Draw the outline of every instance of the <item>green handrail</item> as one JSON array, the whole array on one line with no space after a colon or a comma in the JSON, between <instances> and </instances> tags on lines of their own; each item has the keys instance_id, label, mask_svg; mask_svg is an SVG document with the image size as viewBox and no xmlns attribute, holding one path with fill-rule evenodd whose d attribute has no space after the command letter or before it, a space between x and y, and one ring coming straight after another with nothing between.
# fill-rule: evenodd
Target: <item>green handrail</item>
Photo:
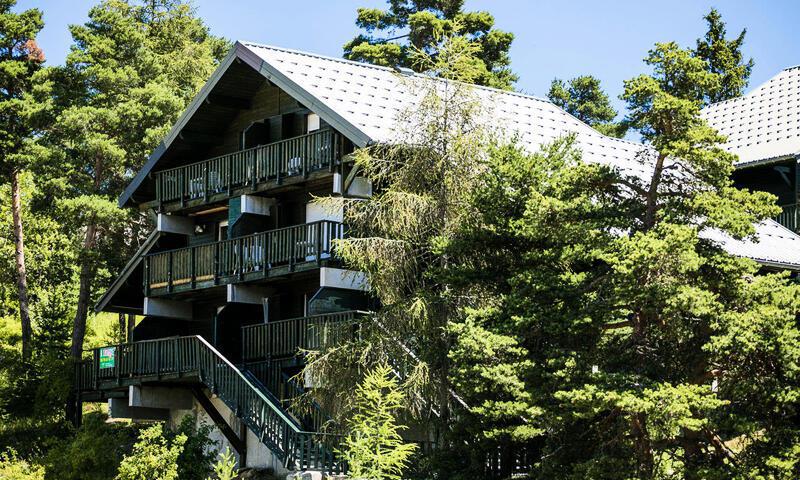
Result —
<instances>
[{"instance_id":1,"label":"green handrail","mask_svg":"<svg viewBox=\"0 0 800 480\"><path fill-rule=\"evenodd\" d=\"M330 129L323 129L308 134L238 151L193 163L155 172L156 199L159 204L178 201L182 203L190 200L203 199L207 201L210 196L220 194L231 195L232 189L248 187L256 190L257 185L269 181L279 184L283 178L301 175L305 177L312 172L327 168L332 169L341 158L344 137Z\"/></svg>"},{"instance_id":2,"label":"green handrail","mask_svg":"<svg viewBox=\"0 0 800 480\"><path fill-rule=\"evenodd\" d=\"M340 436L305 431L235 366L199 335L126 343L91 350L92 359L79 363L77 384L80 391L93 391L118 387L124 379L145 380L160 379L167 376L184 377L195 377L217 395L278 458L289 468L319 470L330 473L344 473L345 465L334 457L334 450ZM113 362L101 365L101 350L113 348Z\"/></svg>"},{"instance_id":3,"label":"green handrail","mask_svg":"<svg viewBox=\"0 0 800 480\"><path fill-rule=\"evenodd\" d=\"M217 285L223 283L234 283L245 280L247 276L264 275L273 268L285 267L292 271L298 264L315 262L319 265L324 260L333 256L334 240L344 238L344 227L342 223L326 220L313 222L281 228L216 242L148 254L144 258L144 293L194 289L202 285Z\"/></svg>"},{"instance_id":4,"label":"green handrail","mask_svg":"<svg viewBox=\"0 0 800 480\"><path fill-rule=\"evenodd\" d=\"M324 345L336 343L344 335L349 335L353 333L345 330L348 325L352 325L356 319L366 314L367 312L353 310L347 311L321 314L294 318L259 324L250 325L242 327L242 354L245 361L294 355L301 349L307 350L318 349Z\"/></svg>"}]
</instances>

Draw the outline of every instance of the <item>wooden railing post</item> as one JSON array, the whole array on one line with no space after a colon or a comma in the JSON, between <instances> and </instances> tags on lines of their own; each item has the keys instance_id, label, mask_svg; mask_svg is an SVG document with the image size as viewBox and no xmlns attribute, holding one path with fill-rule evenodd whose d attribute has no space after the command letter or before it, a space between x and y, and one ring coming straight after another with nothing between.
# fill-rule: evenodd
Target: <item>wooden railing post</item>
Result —
<instances>
[{"instance_id":1,"label":"wooden railing post","mask_svg":"<svg viewBox=\"0 0 800 480\"><path fill-rule=\"evenodd\" d=\"M170 292L173 290L173 261L174 263L173 253L175 252L171 251L168 254L168 280L167 291Z\"/></svg>"},{"instance_id":2,"label":"wooden railing post","mask_svg":"<svg viewBox=\"0 0 800 480\"><path fill-rule=\"evenodd\" d=\"M150 283L151 285L150 276L150 269L151 257L147 256L144 259L144 264L143 266L144 270L143 274L144 282L144 292L145 296L149 296L150 292Z\"/></svg>"},{"instance_id":3,"label":"wooden railing post","mask_svg":"<svg viewBox=\"0 0 800 480\"><path fill-rule=\"evenodd\" d=\"M316 255L317 265L320 266L322 262L322 232L324 224L320 223L316 225L315 251Z\"/></svg>"},{"instance_id":4,"label":"wooden railing post","mask_svg":"<svg viewBox=\"0 0 800 480\"><path fill-rule=\"evenodd\" d=\"M190 285L193 290L196 286L196 247L191 247L190 252Z\"/></svg>"},{"instance_id":5,"label":"wooden railing post","mask_svg":"<svg viewBox=\"0 0 800 480\"><path fill-rule=\"evenodd\" d=\"M243 248L243 238L240 237L236 243L236 257L237 273L240 281L244 278L244 274L243 269L244 271Z\"/></svg>"},{"instance_id":6,"label":"wooden railing post","mask_svg":"<svg viewBox=\"0 0 800 480\"><path fill-rule=\"evenodd\" d=\"M220 272L220 262L219 258L220 242L216 242L214 245L213 254L213 281L214 285L218 284Z\"/></svg>"},{"instance_id":7,"label":"wooden railing post","mask_svg":"<svg viewBox=\"0 0 800 480\"><path fill-rule=\"evenodd\" d=\"M229 197L231 194L232 188L233 163L233 155L229 155L227 158L227 193Z\"/></svg>"}]
</instances>

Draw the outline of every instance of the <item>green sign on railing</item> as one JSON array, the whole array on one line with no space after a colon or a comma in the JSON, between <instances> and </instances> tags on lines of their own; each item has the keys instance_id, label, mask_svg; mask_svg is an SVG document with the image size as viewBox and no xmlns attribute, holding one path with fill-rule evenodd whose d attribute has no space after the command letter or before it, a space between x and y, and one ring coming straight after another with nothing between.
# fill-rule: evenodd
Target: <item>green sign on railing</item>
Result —
<instances>
[{"instance_id":1,"label":"green sign on railing","mask_svg":"<svg viewBox=\"0 0 800 480\"><path fill-rule=\"evenodd\" d=\"M108 368L113 368L115 365L115 361L116 347L105 347L100 349L99 360L99 366L101 369Z\"/></svg>"}]
</instances>

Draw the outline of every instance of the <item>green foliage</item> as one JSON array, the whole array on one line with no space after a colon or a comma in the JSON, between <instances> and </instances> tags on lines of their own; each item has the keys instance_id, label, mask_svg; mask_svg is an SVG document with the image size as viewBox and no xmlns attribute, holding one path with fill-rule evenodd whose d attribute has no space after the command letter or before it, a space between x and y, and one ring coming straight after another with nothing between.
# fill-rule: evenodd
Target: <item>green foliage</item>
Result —
<instances>
[{"instance_id":1,"label":"green foliage","mask_svg":"<svg viewBox=\"0 0 800 480\"><path fill-rule=\"evenodd\" d=\"M32 464L24 460L18 459L16 453L13 449L0 454L0 479L7 480L44 480L44 470L41 466Z\"/></svg>"},{"instance_id":2,"label":"green foliage","mask_svg":"<svg viewBox=\"0 0 800 480\"><path fill-rule=\"evenodd\" d=\"M463 0L420 1L416 0L391 0L387 10L372 8L359 8L355 25L366 31L344 45L344 58L381 65L407 67L419 72L426 71L425 65L416 62L416 52L422 52L434 58L440 54L446 38L456 35L468 42L473 49L472 63L477 72L474 83L505 89L510 89L518 77L509 70L510 60L508 53L514 35L494 28L494 17L486 11L472 12L463 11Z\"/></svg>"},{"instance_id":3,"label":"green foliage","mask_svg":"<svg viewBox=\"0 0 800 480\"><path fill-rule=\"evenodd\" d=\"M120 464L116 480L178 480L178 467L177 462L182 452L187 439L186 435L178 434L171 441L166 437L164 427L159 423L141 431L138 439L133 448L132 454L126 455Z\"/></svg>"},{"instance_id":4,"label":"green foliage","mask_svg":"<svg viewBox=\"0 0 800 480\"><path fill-rule=\"evenodd\" d=\"M194 416L185 415L175 431L165 431L164 435L170 443L176 443L179 437L185 438L182 449L177 460L177 468L178 478L182 480L204 480L213 471L216 454L215 443L208 437L212 430L212 426L204 424L198 427Z\"/></svg>"},{"instance_id":5,"label":"green foliage","mask_svg":"<svg viewBox=\"0 0 800 480\"><path fill-rule=\"evenodd\" d=\"M761 272L754 262L726 254L715 237L752 238L755 223L777 214L773 196L735 189L730 179L734 157L718 147L722 139L698 115L709 93L719 88L721 76L708 71L704 60L672 43L657 44L645 60L653 72L627 81L623 98L629 103L629 123L640 132L649 147L640 155L648 172L640 176L583 162L568 138L530 155L513 145L493 147L483 181L474 191L475 221L465 224L444 250L452 295L482 289L489 301L452 318L451 379L471 408L460 428L467 434L511 441L520 449L528 439L537 441L535 478L791 478L797 476L797 416L800 405L798 287L786 274Z\"/></svg>"},{"instance_id":6,"label":"green foliage","mask_svg":"<svg viewBox=\"0 0 800 480\"><path fill-rule=\"evenodd\" d=\"M25 118L26 112L30 107L25 97L31 88L33 74L42 66L44 56L34 40L43 26L42 13L39 9L30 9L17 13L11 12L17 1L3 0L0 4L0 113L3 119L0 129L0 172L5 178L13 172L25 166L25 157L22 153L24 143L30 138L31 128Z\"/></svg>"},{"instance_id":7,"label":"green foliage","mask_svg":"<svg viewBox=\"0 0 800 480\"><path fill-rule=\"evenodd\" d=\"M216 66L228 44L210 35L206 26L195 15L191 5L183 1L151 2L107 0L91 8L87 24L70 26L74 44L64 66L50 67L37 74L33 97L39 106L34 116L40 124L39 146L41 151L35 169L45 181L40 194L50 202L53 216L76 237L75 250L80 267L78 301L75 311L72 355L77 356L81 350L90 296L96 280L107 281L108 269L118 270L127 260L148 228L145 219L134 212L124 212L117 207L116 200L132 173L140 168L149 154Z\"/></svg>"},{"instance_id":8,"label":"green foliage","mask_svg":"<svg viewBox=\"0 0 800 480\"><path fill-rule=\"evenodd\" d=\"M214 465L213 469L217 480L233 480L238 476L239 471L236 467L237 463L233 453L231 452L229 447L226 447L225 451L219 454L219 460Z\"/></svg>"},{"instance_id":9,"label":"green foliage","mask_svg":"<svg viewBox=\"0 0 800 480\"><path fill-rule=\"evenodd\" d=\"M709 26L703 38L697 40L695 55L706 63L706 70L721 77L718 88L708 92L705 99L706 103L713 103L740 96L747 86L754 63L752 58L745 62L741 50L746 34L746 28L735 38L731 40L726 39L726 28L720 13L713 7L704 18Z\"/></svg>"},{"instance_id":10,"label":"green foliage","mask_svg":"<svg viewBox=\"0 0 800 480\"><path fill-rule=\"evenodd\" d=\"M405 427L396 424L396 416L403 407L402 394L389 366L382 365L369 372L356 388L354 401L354 411L348 426L350 431L343 444L343 454L349 465L349 474L353 479L376 480L400 480L409 460L416 448L416 444L404 443L400 433Z\"/></svg>"},{"instance_id":11,"label":"green foliage","mask_svg":"<svg viewBox=\"0 0 800 480\"><path fill-rule=\"evenodd\" d=\"M138 434L138 429L123 423L106 423L107 416L98 412L83 415L82 426L71 436L54 441L44 458L47 480L107 480L114 477L123 459L131 450Z\"/></svg>"},{"instance_id":12,"label":"green foliage","mask_svg":"<svg viewBox=\"0 0 800 480\"><path fill-rule=\"evenodd\" d=\"M487 140L487 134L480 122L480 106L470 86L461 82L433 79L417 84L420 107L404 114L402 124L408 129L399 133L396 146L380 146L359 151L356 155L356 164L373 183L383 188L368 200L337 197L319 199L324 206L346 211L345 221L351 228L349 237L336 243L337 252L353 269L366 272L373 292L382 306L373 320L361 325L359 340L310 354L308 372L322 383L314 394L322 406L335 414L343 414L338 406L345 404L350 393L347 382L325 382L327 378L358 375L358 370L369 370L391 359L401 372L408 407L419 418L431 423L439 421L431 415L431 404L437 404L440 410L449 410L452 397L448 394L446 353L449 349L445 332L448 318L464 299L449 296L446 287L435 275L443 263L437 253L463 221L470 218L467 196L481 169L481 147ZM438 56L424 59L443 78L458 80L471 74L462 67L471 47L458 35L444 42Z\"/></svg>"},{"instance_id":13,"label":"green foliage","mask_svg":"<svg viewBox=\"0 0 800 480\"><path fill-rule=\"evenodd\" d=\"M624 122L618 123L613 122L618 112L611 106L608 95L602 90L599 79L589 75L574 78L565 83L562 79L554 79L547 96L552 102L577 118L593 127L605 135L621 138L627 131L627 126Z\"/></svg>"}]
</instances>

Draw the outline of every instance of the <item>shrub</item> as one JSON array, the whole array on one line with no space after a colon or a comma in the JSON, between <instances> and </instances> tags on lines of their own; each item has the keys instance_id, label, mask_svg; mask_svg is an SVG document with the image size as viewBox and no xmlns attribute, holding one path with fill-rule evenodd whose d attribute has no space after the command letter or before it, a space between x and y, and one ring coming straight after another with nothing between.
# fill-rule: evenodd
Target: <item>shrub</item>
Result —
<instances>
[{"instance_id":1,"label":"shrub","mask_svg":"<svg viewBox=\"0 0 800 480\"><path fill-rule=\"evenodd\" d=\"M205 480L212 472L217 452L213 442L209 437L212 427L206 424L196 426L195 418L190 415L184 416L175 432L165 432L166 438L172 442L179 436L184 436L186 439L177 461L178 477L182 480Z\"/></svg>"},{"instance_id":2,"label":"shrub","mask_svg":"<svg viewBox=\"0 0 800 480\"><path fill-rule=\"evenodd\" d=\"M10 449L0 455L0 479L5 480L44 480L44 468L39 465L34 465L17 457L16 451Z\"/></svg>"},{"instance_id":3,"label":"shrub","mask_svg":"<svg viewBox=\"0 0 800 480\"><path fill-rule=\"evenodd\" d=\"M116 480L178 480L178 468L177 461L183 450L187 437L182 434L177 434L171 441L165 436L164 425L157 424L141 431L138 441L134 445L132 454L125 457L121 462Z\"/></svg>"},{"instance_id":4,"label":"shrub","mask_svg":"<svg viewBox=\"0 0 800 480\"><path fill-rule=\"evenodd\" d=\"M107 416L99 412L84 414L82 425L72 437L57 441L52 444L45 458L46 480L107 480L113 478L125 454L130 452L138 434L139 428L128 424L106 423Z\"/></svg>"},{"instance_id":5,"label":"shrub","mask_svg":"<svg viewBox=\"0 0 800 480\"><path fill-rule=\"evenodd\" d=\"M415 444L404 443L399 432L406 427L396 424L396 415L402 408L402 394L396 381L387 365L382 365L371 371L357 388L355 398L355 411L349 426L350 432L344 442L344 455L350 467L350 476L355 479L386 480L399 480L416 448Z\"/></svg>"},{"instance_id":6,"label":"shrub","mask_svg":"<svg viewBox=\"0 0 800 480\"><path fill-rule=\"evenodd\" d=\"M236 467L236 461L232 452L231 452L229 447L226 447L225 452L219 454L219 459L214 466L213 470L216 476L217 480L232 480L240 473Z\"/></svg>"}]
</instances>

